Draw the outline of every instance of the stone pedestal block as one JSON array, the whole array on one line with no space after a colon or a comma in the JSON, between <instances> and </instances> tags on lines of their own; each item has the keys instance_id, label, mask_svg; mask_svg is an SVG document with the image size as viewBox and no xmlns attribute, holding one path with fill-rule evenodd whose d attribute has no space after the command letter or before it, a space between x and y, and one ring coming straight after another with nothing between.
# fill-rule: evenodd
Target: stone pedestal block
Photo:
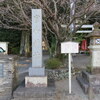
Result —
<instances>
[{"instance_id":1,"label":"stone pedestal block","mask_svg":"<svg viewBox=\"0 0 100 100\"><path fill-rule=\"evenodd\" d=\"M93 67L91 72L94 76L96 74L100 74L100 68L96 67L94 69Z\"/></svg>"},{"instance_id":2,"label":"stone pedestal block","mask_svg":"<svg viewBox=\"0 0 100 100\"><path fill-rule=\"evenodd\" d=\"M29 68L29 76L45 76L45 68L43 67L33 67Z\"/></svg>"},{"instance_id":3,"label":"stone pedestal block","mask_svg":"<svg viewBox=\"0 0 100 100\"><path fill-rule=\"evenodd\" d=\"M33 76L31 77L27 76L26 78L25 76L25 87L29 88L34 87L47 87L47 76L39 76L41 77L37 76Z\"/></svg>"},{"instance_id":4,"label":"stone pedestal block","mask_svg":"<svg viewBox=\"0 0 100 100\"><path fill-rule=\"evenodd\" d=\"M94 74L99 74L100 72L100 45L92 45L90 46L89 47L89 48L91 51L92 52L91 57L91 73Z\"/></svg>"}]
</instances>

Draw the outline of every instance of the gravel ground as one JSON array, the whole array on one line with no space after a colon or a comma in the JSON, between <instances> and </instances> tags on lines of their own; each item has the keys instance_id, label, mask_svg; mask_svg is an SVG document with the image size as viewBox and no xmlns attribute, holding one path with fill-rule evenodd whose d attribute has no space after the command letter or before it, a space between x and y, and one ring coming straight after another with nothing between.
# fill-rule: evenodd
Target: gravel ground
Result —
<instances>
[{"instance_id":1,"label":"gravel ground","mask_svg":"<svg viewBox=\"0 0 100 100\"><path fill-rule=\"evenodd\" d=\"M56 89L58 96L59 99L56 100L100 100L100 94L94 94L90 97L89 95L85 94L84 93L79 85L76 80L76 79L75 75L73 78L72 76L72 93L70 96L68 93L68 79L59 81L55 81L57 82L55 83Z\"/></svg>"},{"instance_id":2,"label":"gravel ground","mask_svg":"<svg viewBox=\"0 0 100 100\"><path fill-rule=\"evenodd\" d=\"M63 98L60 100L66 100L68 97L69 99L68 100L88 100L88 95L84 94L82 90L76 80L76 79L75 75L72 79L72 93L70 96L68 93L68 79L64 80L58 81L55 83L57 91L60 95L59 94L60 97L58 98ZM73 98L74 98L75 99L73 99Z\"/></svg>"}]
</instances>

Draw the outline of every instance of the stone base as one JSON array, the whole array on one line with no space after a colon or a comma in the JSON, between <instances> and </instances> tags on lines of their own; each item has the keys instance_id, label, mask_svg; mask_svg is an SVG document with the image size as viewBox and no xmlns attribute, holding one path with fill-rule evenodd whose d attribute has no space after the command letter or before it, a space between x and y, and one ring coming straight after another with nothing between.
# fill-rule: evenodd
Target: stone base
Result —
<instances>
[{"instance_id":1,"label":"stone base","mask_svg":"<svg viewBox=\"0 0 100 100\"><path fill-rule=\"evenodd\" d=\"M92 74L100 74L100 68L97 67L95 68L92 69Z\"/></svg>"},{"instance_id":2,"label":"stone base","mask_svg":"<svg viewBox=\"0 0 100 100\"><path fill-rule=\"evenodd\" d=\"M37 76L31 76L33 77L28 76L26 77L25 78L25 87L29 88L34 87L47 87L47 76L39 76L41 77Z\"/></svg>"},{"instance_id":3,"label":"stone base","mask_svg":"<svg viewBox=\"0 0 100 100\"><path fill-rule=\"evenodd\" d=\"M45 76L45 68L43 67L30 67L29 70L29 76Z\"/></svg>"},{"instance_id":4,"label":"stone base","mask_svg":"<svg viewBox=\"0 0 100 100\"><path fill-rule=\"evenodd\" d=\"M57 100L59 99L55 99L56 89L55 84L53 80L48 80L48 84L49 82L48 87L44 88L45 87L38 87L40 88L36 87L30 88L25 88L24 85L24 81L21 85L20 83L20 87L19 85L18 87L13 93L13 99L10 100ZM2 99L0 99L0 100L4 100ZM6 100L8 100L7 98Z\"/></svg>"}]
</instances>

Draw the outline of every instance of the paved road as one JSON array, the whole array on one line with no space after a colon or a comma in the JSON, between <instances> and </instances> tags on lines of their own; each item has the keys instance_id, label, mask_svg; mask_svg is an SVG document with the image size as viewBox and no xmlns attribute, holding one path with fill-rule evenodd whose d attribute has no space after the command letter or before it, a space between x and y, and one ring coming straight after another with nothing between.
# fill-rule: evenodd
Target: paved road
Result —
<instances>
[{"instance_id":1,"label":"paved road","mask_svg":"<svg viewBox=\"0 0 100 100\"><path fill-rule=\"evenodd\" d=\"M90 66L90 56L88 56L84 54L78 54L75 56L73 56L73 66L76 68L83 69L87 67L88 66ZM20 73L27 72L29 67L33 66L32 65L31 59L32 60L33 59L29 58L21 57L18 61L18 72ZM44 55L46 56L43 56L43 65L44 67L44 62L50 57L48 55Z\"/></svg>"},{"instance_id":2,"label":"paved road","mask_svg":"<svg viewBox=\"0 0 100 100\"><path fill-rule=\"evenodd\" d=\"M76 77L73 77L72 80L72 96L74 99L72 100L88 100L88 95L84 94L82 90L76 80ZM57 81L56 83L56 87L59 94L60 91L61 94L61 96L62 98L65 92L67 96L68 94L68 89L69 91L68 85L69 87L68 82L69 82L67 78L66 80ZM70 98L71 98L71 97L70 96Z\"/></svg>"},{"instance_id":3,"label":"paved road","mask_svg":"<svg viewBox=\"0 0 100 100\"><path fill-rule=\"evenodd\" d=\"M85 54L78 54L75 56L73 56L73 65L75 68L84 69L88 66L90 66L90 56L88 56Z\"/></svg>"}]
</instances>

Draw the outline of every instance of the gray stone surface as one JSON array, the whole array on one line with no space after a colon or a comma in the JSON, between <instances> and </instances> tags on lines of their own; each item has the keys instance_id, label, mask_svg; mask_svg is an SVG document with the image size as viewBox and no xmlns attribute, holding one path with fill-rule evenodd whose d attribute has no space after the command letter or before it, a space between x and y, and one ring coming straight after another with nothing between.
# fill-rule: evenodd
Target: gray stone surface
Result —
<instances>
[{"instance_id":1,"label":"gray stone surface","mask_svg":"<svg viewBox=\"0 0 100 100\"><path fill-rule=\"evenodd\" d=\"M85 94L86 93L87 95L89 88L89 83L88 82L83 80L82 77L77 76L79 77L76 78L79 83L79 84L82 88Z\"/></svg>"},{"instance_id":2,"label":"gray stone surface","mask_svg":"<svg viewBox=\"0 0 100 100\"><path fill-rule=\"evenodd\" d=\"M13 85L14 75L14 66L15 62L14 61L14 57L13 56L3 55L1 56L0 57L0 64L3 64L3 71L2 69L3 73L3 75L4 76L0 77L0 100L10 100L12 96ZM16 84L15 82L14 84Z\"/></svg>"},{"instance_id":3,"label":"gray stone surface","mask_svg":"<svg viewBox=\"0 0 100 100\"><path fill-rule=\"evenodd\" d=\"M94 93L99 94L100 94L100 74L93 75L85 71L82 71L82 75L78 76L77 75L77 80L85 93L89 93L89 92L90 87Z\"/></svg>"},{"instance_id":4,"label":"gray stone surface","mask_svg":"<svg viewBox=\"0 0 100 100\"><path fill-rule=\"evenodd\" d=\"M38 87L30 88L25 88L23 84L18 87L13 94L14 99L12 100L43 100L41 99L46 100L56 100L54 99L55 95L55 85L53 83L55 82L51 80L51 85L49 82L49 86L45 88L40 87L42 88Z\"/></svg>"},{"instance_id":5,"label":"gray stone surface","mask_svg":"<svg viewBox=\"0 0 100 100\"><path fill-rule=\"evenodd\" d=\"M45 76L45 68L43 67L37 67L39 68L35 67L30 67L29 70L29 76Z\"/></svg>"},{"instance_id":6,"label":"gray stone surface","mask_svg":"<svg viewBox=\"0 0 100 100\"><path fill-rule=\"evenodd\" d=\"M32 67L42 67L42 10L40 9L32 9Z\"/></svg>"},{"instance_id":7,"label":"gray stone surface","mask_svg":"<svg viewBox=\"0 0 100 100\"><path fill-rule=\"evenodd\" d=\"M82 74L83 79L87 81L88 83L89 81L89 73L84 70L83 69Z\"/></svg>"},{"instance_id":8,"label":"gray stone surface","mask_svg":"<svg viewBox=\"0 0 100 100\"><path fill-rule=\"evenodd\" d=\"M0 66L0 77L3 77L4 69L4 64L1 63Z\"/></svg>"},{"instance_id":9,"label":"gray stone surface","mask_svg":"<svg viewBox=\"0 0 100 100\"><path fill-rule=\"evenodd\" d=\"M44 78L45 74L45 69L43 67L43 63L42 59L43 61L42 54L42 9L32 9L32 68L29 69L29 77L27 78L25 78L25 87L32 86L30 87L42 86L40 85L45 86L47 86L47 78L48 77ZM36 81L36 77L40 78L39 80L37 79ZM41 79L40 77L41 75ZM30 77L32 78L29 78Z\"/></svg>"}]
</instances>

